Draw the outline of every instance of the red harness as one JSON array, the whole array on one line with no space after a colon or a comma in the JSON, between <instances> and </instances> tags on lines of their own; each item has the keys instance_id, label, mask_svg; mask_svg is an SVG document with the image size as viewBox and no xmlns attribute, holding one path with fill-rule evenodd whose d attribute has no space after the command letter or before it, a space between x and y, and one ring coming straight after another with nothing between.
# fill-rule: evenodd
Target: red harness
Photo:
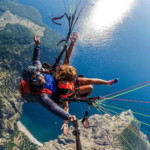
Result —
<instances>
[{"instance_id":1,"label":"red harness","mask_svg":"<svg viewBox=\"0 0 150 150\"><path fill-rule=\"evenodd\" d=\"M19 90L22 97L26 99L25 100L29 101L28 102L34 102L35 100L34 99L36 98L33 98L33 101L31 100L32 98L31 97L33 97L37 95L39 95L43 93L50 95L52 95L52 91L48 89L44 88L40 90L38 90L35 92L31 92L29 84L27 84L22 78L20 85L19 86ZM29 93L30 97L28 99L27 97L28 96L24 97L26 93L27 96Z\"/></svg>"}]
</instances>

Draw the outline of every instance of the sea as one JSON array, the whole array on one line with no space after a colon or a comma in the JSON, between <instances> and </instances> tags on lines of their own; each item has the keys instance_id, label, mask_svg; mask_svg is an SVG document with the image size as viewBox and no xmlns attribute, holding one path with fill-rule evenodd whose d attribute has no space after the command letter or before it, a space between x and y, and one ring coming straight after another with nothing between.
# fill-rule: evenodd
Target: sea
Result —
<instances>
[{"instance_id":1,"label":"sea","mask_svg":"<svg viewBox=\"0 0 150 150\"><path fill-rule=\"evenodd\" d=\"M111 87L105 85L97 86L94 85L94 90L90 96L103 96L135 86L150 81L150 12L150 1L146 0L82 0L86 2L83 8L83 10L75 26L74 31L78 32L79 38L75 45L70 64L76 68L79 74L83 74L86 78L99 78L105 80L110 80L115 78L119 78L119 82ZM39 105L35 105L31 103L25 103L23 107L23 112L20 121L38 141L42 143L55 139L62 133L61 126L63 121ZM134 90L115 97L118 100L107 100L103 105L112 115L116 115L115 111L119 114L123 111L131 109L134 113L134 116L141 122L141 131L148 136L150 136L150 127L148 126L150 123L150 104L145 102L150 102L150 87L148 84L144 84L145 86L138 88ZM43 22L52 29L65 36L67 35L68 27L67 19L62 20L62 26L57 25L52 22L50 18L60 16L66 12L68 13L72 10L76 3L81 1L71 0L18 0L21 4L35 7L41 14ZM75 115L78 119L82 119L87 108L87 104L83 103L78 103L72 102L69 107L69 113ZM94 114L100 114L92 105L91 109ZM89 114L89 116L93 114Z\"/></svg>"}]
</instances>

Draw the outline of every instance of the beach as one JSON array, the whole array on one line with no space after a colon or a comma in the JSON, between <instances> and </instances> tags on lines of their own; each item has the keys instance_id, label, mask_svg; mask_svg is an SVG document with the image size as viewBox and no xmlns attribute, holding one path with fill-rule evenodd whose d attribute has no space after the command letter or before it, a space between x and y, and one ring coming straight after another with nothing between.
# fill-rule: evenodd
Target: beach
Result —
<instances>
[{"instance_id":1,"label":"beach","mask_svg":"<svg viewBox=\"0 0 150 150\"><path fill-rule=\"evenodd\" d=\"M19 131L23 132L27 137L28 135L28 137L31 141L32 142L40 146L43 146L43 144L38 141L30 132L26 129L20 121L18 121L17 124Z\"/></svg>"}]
</instances>

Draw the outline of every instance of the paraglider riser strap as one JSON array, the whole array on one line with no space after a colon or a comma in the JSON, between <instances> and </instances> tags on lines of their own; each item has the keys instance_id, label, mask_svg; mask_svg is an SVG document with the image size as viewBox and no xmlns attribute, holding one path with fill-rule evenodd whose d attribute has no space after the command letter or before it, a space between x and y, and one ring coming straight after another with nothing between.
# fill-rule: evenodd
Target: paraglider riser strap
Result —
<instances>
[{"instance_id":1,"label":"paraglider riser strap","mask_svg":"<svg viewBox=\"0 0 150 150\"><path fill-rule=\"evenodd\" d=\"M77 97L81 97L82 95L82 94L79 87L75 89L76 95Z\"/></svg>"}]
</instances>

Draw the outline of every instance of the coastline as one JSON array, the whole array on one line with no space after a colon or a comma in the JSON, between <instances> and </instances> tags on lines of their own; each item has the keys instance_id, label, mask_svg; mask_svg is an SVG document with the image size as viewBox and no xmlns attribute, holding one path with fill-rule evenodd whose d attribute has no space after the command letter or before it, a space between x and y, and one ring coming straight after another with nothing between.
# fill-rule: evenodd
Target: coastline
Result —
<instances>
[{"instance_id":1,"label":"coastline","mask_svg":"<svg viewBox=\"0 0 150 150\"><path fill-rule=\"evenodd\" d=\"M32 142L40 146L43 146L43 144L36 139L25 127L19 120L17 123L17 124L19 131L20 131L24 133L25 133L26 137L27 135L30 140Z\"/></svg>"}]
</instances>

